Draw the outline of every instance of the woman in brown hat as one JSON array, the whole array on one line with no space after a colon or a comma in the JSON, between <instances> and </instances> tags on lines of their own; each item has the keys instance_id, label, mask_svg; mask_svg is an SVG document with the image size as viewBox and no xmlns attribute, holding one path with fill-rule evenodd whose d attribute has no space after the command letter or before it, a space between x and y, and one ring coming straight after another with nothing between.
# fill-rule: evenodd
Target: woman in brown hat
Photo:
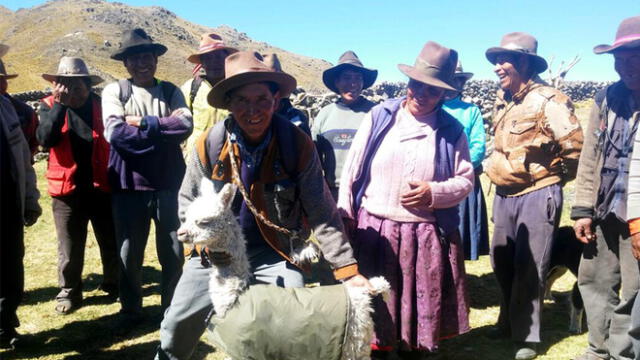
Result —
<instances>
[{"instance_id":1,"label":"woman in brown hat","mask_svg":"<svg viewBox=\"0 0 640 360\"><path fill-rule=\"evenodd\" d=\"M467 298L465 293L463 255L458 232L458 205L473 188L473 168L469 158L469 151L462 124L442 109L445 90L455 90L452 83L458 53L433 42L427 42L412 66L399 65L399 70L409 77L406 97L388 100L372 109L366 116L353 141L342 175L338 204L348 229L352 229L352 244L362 274L368 277L382 275L390 282L392 290L387 303L375 302L376 335L373 346L375 358L386 358L391 350L399 350L402 359L418 359L425 353L437 350L440 339L457 335L469 331Z\"/></svg>"},{"instance_id":2,"label":"woman in brown hat","mask_svg":"<svg viewBox=\"0 0 640 360\"><path fill-rule=\"evenodd\" d=\"M357 56L353 51L347 51L340 57L337 65L323 72L323 83L331 90L339 95L338 101L322 108L314 120L312 127L312 138L316 144L324 172L325 178L333 195L337 199L340 177L344 163L355 134L359 127L365 114L376 104L361 96L362 90L372 86L377 76L377 70L365 68Z\"/></svg>"}]
</instances>

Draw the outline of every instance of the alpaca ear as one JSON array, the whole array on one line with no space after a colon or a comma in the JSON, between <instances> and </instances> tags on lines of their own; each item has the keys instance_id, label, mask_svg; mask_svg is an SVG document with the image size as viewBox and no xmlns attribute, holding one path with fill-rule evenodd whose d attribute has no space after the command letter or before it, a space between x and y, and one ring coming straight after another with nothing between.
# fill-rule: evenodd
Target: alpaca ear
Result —
<instances>
[{"instance_id":1,"label":"alpaca ear","mask_svg":"<svg viewBox=\"0 0 640 360\"><path fill-rule=\"evenodd\" d=\"M226 183L223 187L218 194L220 200L223 205L224 206L228 208L230 207L233 201L235 194L236 194L237 186L231 183Z\"/></svg>"},{"instance_id":2,"label":"alpaca ear","mask_svg":"<svg viewBox=\"0 0 640 360\"><path fill-rule=\"evenodd\" d=\"M200 188L200 196L203 197L207 197L211 196L215 194L215 190L214 185L212 181L204 177L203 177L201 181Z\"/></svg>"}]
</instances>

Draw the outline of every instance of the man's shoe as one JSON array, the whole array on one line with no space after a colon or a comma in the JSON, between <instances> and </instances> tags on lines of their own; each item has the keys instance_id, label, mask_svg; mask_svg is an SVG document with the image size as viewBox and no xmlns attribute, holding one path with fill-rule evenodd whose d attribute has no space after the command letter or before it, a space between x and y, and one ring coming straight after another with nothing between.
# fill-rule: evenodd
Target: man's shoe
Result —
<instances>
[{"instance_id":1,"label":"man's shoe","mask_svg":"<svg viewBox=\"0 0 640 360\"><path fill-rule=\"evenodd\" d=\"M537 343L523 342L516 343L516 347L515 360L529 360L533 359L537 357Z\"/></svg>"},{"instance_id":2,"label":"man's shoe","mask_svg":"<svg viewBox=\"0 0 640 360\"><path fill-rule=\"evenodd\" d=\"M119 294L119 288L117 284L109 283L104 283L100 285L99 289L107 294L106 296L110 299L114 301L118 300Z\"/></svg>"}]
</instances>

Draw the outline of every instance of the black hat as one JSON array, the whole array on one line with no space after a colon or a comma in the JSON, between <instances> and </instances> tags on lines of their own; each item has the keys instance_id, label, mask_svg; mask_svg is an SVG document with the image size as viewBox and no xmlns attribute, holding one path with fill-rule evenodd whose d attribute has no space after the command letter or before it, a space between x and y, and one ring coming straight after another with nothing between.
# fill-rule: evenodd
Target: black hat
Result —
<instances>
[{"instance_id":1,"label":"black hat","mask_svg":"<svg viewBox=\"0 0 640 360\"><path fill-rule=\"evenodd\" d=\"M154 43L151 37L141 28L137 28L123 32L120 48L111 55L111 59L118 60L123 60L128 54L148 51L153 52L158 56L163 55L168 49L163 45L158 43Z\"/></svg>"},{"instance_id":2,"label":"black hat","mask_svg":"<svg viewBox=\"0 0 640 360\"><path fill-rule=\"evenodd\" d=\"M356 71L362 73L363 79L363 90L373 85L377 77L377 70L365 68L362 63L354 52L349 50L342 54L339 59L337 65L328 69L323 72L323 82L327 88L336 93L340 93L339 92L335 85L335 81L341 72L342 71L347 69Z\"/></svg>"}]
</instances>

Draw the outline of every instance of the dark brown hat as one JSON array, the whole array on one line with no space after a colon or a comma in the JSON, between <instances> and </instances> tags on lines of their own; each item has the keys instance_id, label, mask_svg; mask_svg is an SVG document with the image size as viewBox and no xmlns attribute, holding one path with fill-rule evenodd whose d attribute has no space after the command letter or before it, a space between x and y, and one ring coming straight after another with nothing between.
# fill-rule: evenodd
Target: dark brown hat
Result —
<instances>
[{"instance_id":1,"label":"dark brown hat","mask_svg":"<svg viewBox=\"0 0 640 360\"><path fill-rule=\"evenodd\" d=\"M336 66L330 68L324 71L322 76L323 82L327 88L336 93L340 93L339 92L335 85L335 81L341 72L346 69L360 72L363 77L363 90L373 85L377 77L377 70L365 68L357 56L353 51L349 50L341 55Z\"/></svg>"},{"instance_id":2,"label":"dark brown hat","mask_svg":"<svg viewBox=\"0 0 640 360\"><path fill-rule=\"evenodd\" d=\"M122 37L122 41L119 48L111 55L111 59L118 60L123 60L129 54L149 51L150 52L154 52L158 57L166 53L167 49L164 45L158 43L154 43L151 37L141 28L136 28L136 29L124 31Z\"/></svg>"},{"instance_id":3,"label":"dark brown hat","mask_svg":"<svg viewBox=\"0 0 640 360\"><path fill-rule=\"evenodd\" d=\"M75 57L65 57L67 56L61 58L56 74L42 74L42 77L46 80L50 82L58 81L58 78L63 77L73 78L84 77L89 78L93 86L100 83L104 80L99 76L90 74L85 63L81 58Z\"/></svg>"},{"instance_id":4,"label":"dark brown hat","mask_svg":"<svg viewBox=\"0 0 640 360\"><path fill-rule=\"evenodd\" d=\"M536 73L537 74L544 72L548 67L546 60L537 54L538 43L535 37L529 34L522 32L512 32L503 36L499 47L492 47L487 50L485 54L487 59L494 65L496 62L496 57L500 54L508 54L525 55L529 57Z\"/></svg>"},{"instance_id":5,"label":"dark brown hat","mask_svg":"<svg viewBox=\"0 0 640 360\"><path fill-rule=\"evenodd\" d=\"M222 50L226 50L228 54L234 53L238 51L238 50L232 47L226 46L224 42L220 36L214 33L205 33L201 35L201 39L198 50L187 58L188 61L192 63L199 64L201 63L200 59L200 55L211 52L216 51Z\"/></svg>"},{"instance_id":6,"label":"dark brown hat","mask_svg":"<svg viewBox=\"0 0 640 360\"><path fill-rule=\"evenodd\" d=\"M240 51L226 57L225 62L225 78L214 85L207 97L208 102L212 107L225 109L228 108L226 97L227 93L236 88L249 84L263 82L272 82L277 84L279 89L279 93L282 98L287 98L296 87L297 83L294 77L286 73L275 71L261 61L262 55L249 51Z\"/></svg>"},{"instance_id":7,"label":"dark brown hat","mask_svg":"<svg viewBox=\"0 0 640 360\"><path fill-rule=\"evenodd\" d=\"M593 48L594 53L598 54L609 53L613 52L617 49L623 49L636 48L640 47L640 16L635 16L623 20L620 24L617 31L614 43L611 45L599 45Z\"/></svg>"},{"instance_id":8,"label":"dark brown hat","mask_svg":"<svg viewBox=\"0 0 640 360\"><path fill-rule=\"evenodd\" d=\"M0 60L0 78L11 79L15 78L19 75L15 74L8 74L5 68L4 64L2 60Z\"/></svg>"},{"instance_id":9,"label":"dark brown hat","mask_svg":"<svg viewBox=\"0 0 640 360\"><path fill-rule=\"evenodd\" d=\"M423 83L448 90L457 91L452 82L458 56L456 51L445 47L433 41L429 41L423 47L415 61L414 66L399 64L398 69L410 78Z\"/></svg>"}]
</instances>

